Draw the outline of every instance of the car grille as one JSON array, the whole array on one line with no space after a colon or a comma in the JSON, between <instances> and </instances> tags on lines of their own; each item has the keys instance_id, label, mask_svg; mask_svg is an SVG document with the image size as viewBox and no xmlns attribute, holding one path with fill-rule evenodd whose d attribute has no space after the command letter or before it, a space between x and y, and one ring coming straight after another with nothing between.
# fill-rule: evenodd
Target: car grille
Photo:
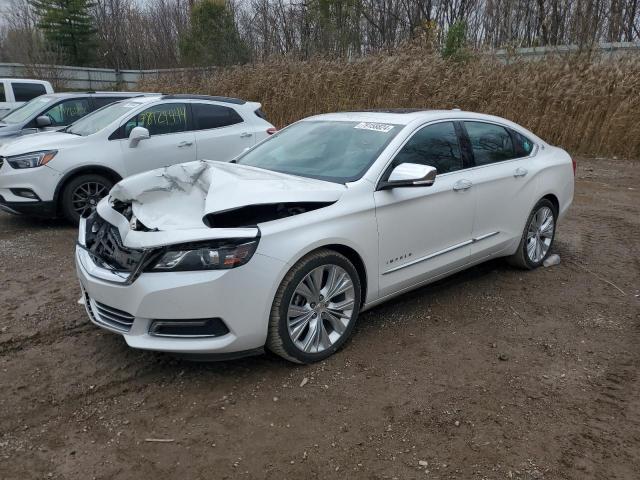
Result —
<instances>
[{"instance_id":1,"label":"car grille","mask_svg":"<svg viewBox=\"0 0 640 480\"><path fill-rule=\"evenodd\" d=\"M122 332L129 332L134 321L134 316L126 312L108 306L104 304L91 299L85 291L85 302L88 314L95 322L119 331Z\"/></svg>"},{"instance_id":2,"label":"car grille","mask_svg":"<svg viewBox=\"0 0 640 480\"><path fill-rule=\"evenodd\" d=\"M119 232L118 228L105 221L95 213L87 219L85 245L95 261L98 265L111 270L115 270L125 272L133 272L140 263L144 255L142 250L131 249L124 246Z\"/></svg>"}]
</instances>

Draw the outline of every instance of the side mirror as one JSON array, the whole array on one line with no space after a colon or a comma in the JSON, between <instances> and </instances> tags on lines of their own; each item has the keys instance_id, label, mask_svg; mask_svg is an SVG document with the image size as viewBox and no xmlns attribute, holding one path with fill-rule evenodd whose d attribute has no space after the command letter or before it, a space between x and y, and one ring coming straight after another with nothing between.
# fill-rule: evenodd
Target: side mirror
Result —
<instances>
[{"instance_id":1,"label":"side mirror","mask_svg":"<svg viewBox=\"0 0 640 480\"><path fill-rule=\"evenodd\" d=\"M391 173L387 181L380 183L379 190L391 189L399 187L421 187L430 186L434 184L437 173L436 168L426 165L410 163L404 163L395 167Z\"/></svg>"},{"instance_id":2,"label":"side mirror","mask_svg":"<svg viewBox=\"0 0 640 480\"><path fill-rule=\"evenodd\" d=\"M43 116L38 116L35 121L36 121L36 126L39 128L43 128L51 126L52 123L51 118L45 115L41 115Z\"/></svg>"},{"instance_id":3,"label":"side mirror","mask_svg":"<svg viewBox=\"0 0 640 480\"><path fill-rule=\"evenodd\" d=\"M134 127L131 131L129 135L129 148L135 148L140 141L151 138L148 129L141 127Z\"/></svg>"}]
</instances>

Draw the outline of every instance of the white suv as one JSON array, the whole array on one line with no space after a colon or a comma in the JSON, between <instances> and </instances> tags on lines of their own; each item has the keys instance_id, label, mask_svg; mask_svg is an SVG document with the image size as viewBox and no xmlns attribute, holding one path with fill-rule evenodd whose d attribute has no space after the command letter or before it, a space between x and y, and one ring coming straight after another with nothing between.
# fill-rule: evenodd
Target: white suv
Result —
<instances>
[{"instance_id":1,"label":"white suv","mask_svg":"<svg viewBox=\"0 0 640 480\"><path fill-rule=\"evenodd\" d=\"M228 161L276 131L274 127L265 120L259 104L231 98L187 95L159 95L133 98L112 104L84 117L62 131L22 137L0 147L0 209L10 212L52 217L61 214L76 224L82 215L88 214L115 183L127 176L165 166L202 159Z\"/></svg>"}]
</instances>

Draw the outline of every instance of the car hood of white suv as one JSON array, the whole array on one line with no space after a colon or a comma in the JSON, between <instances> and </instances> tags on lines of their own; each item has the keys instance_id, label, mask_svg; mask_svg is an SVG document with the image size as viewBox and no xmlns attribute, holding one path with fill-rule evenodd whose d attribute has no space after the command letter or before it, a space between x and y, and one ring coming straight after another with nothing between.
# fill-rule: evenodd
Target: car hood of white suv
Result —
<instances>
[{"instance_id":1,"label":"car hood of white suv","mask_svg":"<svg viewBox=\"0 0 640 480\"><path fill-rule=\"evenodd\" d=\"M210 227L217 228L244 227L243 222L254 224L286 217L331 204L338 200L347 189L346 185L290 175L233 163L204 160L171 166L132 176L118 183L110 192L109 200L113 206L118 202L131 205L133 216L147 228L161 231ZM258 207L250 212L243 207Z\"/></svg>"},{"instance_id":2,"label":"car hood of white suv","mask_svg":"<svg viewBox=\"0 0 640 480\"><path fill-rule=\"evenodd\" d=\"M75 135L59 132L43 132L36 135L26 135L22 137L18 137L3 145L0 150L0 154L4 156L11 156L43 150L53 149L58 150L68 145L78 143L78 140L87 141L82 137Z\"/></svg>"}]
</instances>

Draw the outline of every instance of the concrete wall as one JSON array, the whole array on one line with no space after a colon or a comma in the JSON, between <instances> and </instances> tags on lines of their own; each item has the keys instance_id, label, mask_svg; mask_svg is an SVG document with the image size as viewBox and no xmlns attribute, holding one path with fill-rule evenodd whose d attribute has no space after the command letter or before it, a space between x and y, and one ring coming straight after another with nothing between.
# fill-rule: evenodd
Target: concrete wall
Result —
<instances>
[{"instance_id":1,"label":"concrete wall","mask_svg":"<svg viewBox=\"0 0 640 480\"><path fill-rule=\"evenodd\" d=\"M43 65L29 65L5 63L0 63L0 78L34 78L48 80L58 89L63 88L67 90L109 90L116 89L135 90L139 81L145 77L154 77L167 73L201 69L187 69L123 70L117 71L112 69ZM492 53L506 62L518 59L531 60L538 60L550 55L564 55L574 53L579 50L578 46L572 45L564 46L523 48L510 50L504 49L497 50ZM618 57L631 54L640 55L640 42L629 42L627 43L602 43L594 50L605 59Z\"/></svg>"},{"instance_id":2,"label":"concrete wall","mask_svg":"<svg viewBox=\"0 0 640 480\"><path fill-rule=\"evenodd\" d=\"M112 90L116 88L128 90L133 90L141 79L148 76L154 77L169 72L181 71L186 69L152 70L120 70L66 66L50 65L28 65L12 63L0 63L0 78L33 78L51 81L55 88L63 88L67 90Z\"/></svg>"}]
</instances>

